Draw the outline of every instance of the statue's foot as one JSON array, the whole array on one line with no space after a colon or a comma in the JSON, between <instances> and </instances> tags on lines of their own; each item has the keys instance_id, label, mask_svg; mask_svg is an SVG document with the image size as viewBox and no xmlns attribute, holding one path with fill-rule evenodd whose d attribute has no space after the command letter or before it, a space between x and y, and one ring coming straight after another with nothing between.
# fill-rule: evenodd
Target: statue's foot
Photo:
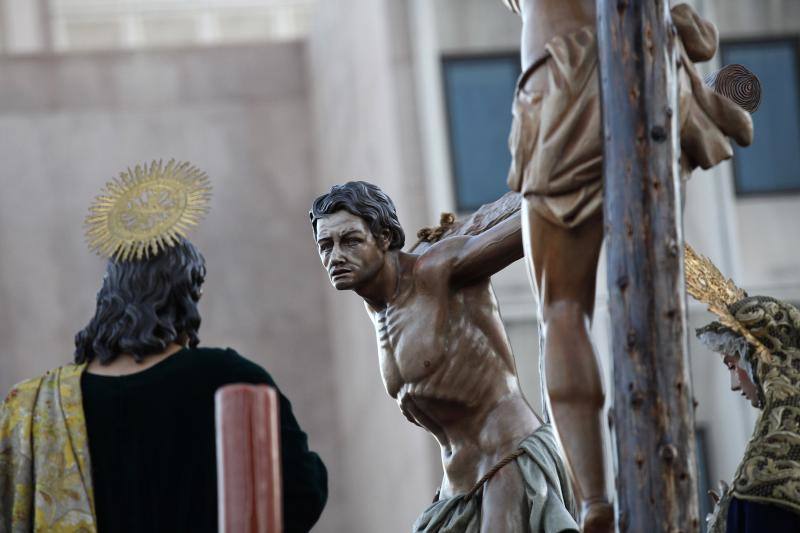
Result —
<instances>
[{"instance_id":1,"label":"statue's foot","mask_svg":"<svg viewBox=\"0 0 800 533\"><path fill-rule=\"evenodd\" d=\"M583 526L582 531L585 533L615 533L614 508L612 504L604 500L596 500L588 503L584 503L582 517L583 515Z\"/></svg>"}]
</instances>

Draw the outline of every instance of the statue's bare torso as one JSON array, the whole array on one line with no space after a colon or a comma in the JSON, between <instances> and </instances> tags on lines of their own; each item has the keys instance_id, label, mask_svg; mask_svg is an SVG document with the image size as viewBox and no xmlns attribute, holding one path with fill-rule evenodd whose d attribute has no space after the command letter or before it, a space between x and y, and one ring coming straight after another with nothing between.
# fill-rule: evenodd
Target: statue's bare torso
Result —
<instances>
[{"instance_id":1,"label":"statue's bare torso","mask_svg":"<svg viewBox=\"0 0 800 533\"><path fill-rule=\"evenodd\" d=\"M490 277L523 256L521 218L517 213L474 235L449 236L419 254L401 252L402 242L389 214L383 226L369 225L368 220L339 205L355 210L356 199L363 197L358 205L368 216L390 202L377 187L361 182L350 182L317 199L312 214L320 259L336 290L352 290L362 297L375 326L382 377L388 393L396 399L406 418L430 431L440 444L444 474L440 495L445 498L469 492L501 460L518 449L521 442L537 429L539 422L520 392L512 354L490 285ZM525 484L520 469L513 464L496 471L482 488L481 531L507 531L506 523L524 523Z\"/></svg>"},{"instance_id":2,"label":"statue's bare torso","mask_svg":"<svg viewBox=\"0 0 800 533\"><path fill-rule=\"evenodd\" d=\"M449 259L453 257L450 248L458 246L458 239L450 239L435 245L421 255L402 254L397 294L382 310L366 306L375 326L382 377L388 393L396 400L407 419L431 431L441 445L445 479L442 489L442 496L468 491L485 471L510 452L539 425L535 416L520 392L512 353L488 278L460 287L454 287L450 280Z\"/></svg>"}]
</instances>

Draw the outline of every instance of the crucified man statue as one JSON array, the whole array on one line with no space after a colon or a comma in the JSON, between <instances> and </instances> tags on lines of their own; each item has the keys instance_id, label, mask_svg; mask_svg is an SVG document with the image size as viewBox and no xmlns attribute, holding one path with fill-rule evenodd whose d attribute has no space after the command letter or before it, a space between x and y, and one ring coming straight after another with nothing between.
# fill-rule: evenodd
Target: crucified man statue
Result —
<instances>
[{"instance_id":1,"label":"crucified man statue","mask_svg":"<svg viewBox=\"0 0 800 533\"><path fill-rule=\"evenodd\" d=\"M599 365L589 334L594 308L596 273L603 236L603 152L596 30L596 0L503 0L506 5L522 17L521 56L523 73L518 83L513 105L514 118L510 139L512 162L508 178L509 187L523 195L522 210L525 255L538 304L544 342L545 377L549 405L575 479L584 532L614 532L613 505L608 490L604 427L605 394ZM718 45L716 28L683 3L672 8L672 21L677 35L679 118L682 175L686 177L696 167L708 168L733 155L727 135L742 145L750 144L753 124L745 111L704 84L692 62L712 59Z\"/></svg>"},{"instance_id":2,"label":"crucified man statue","mask_svg":"<svg viewBox=\"0 0 800 533\"><path fill-rule=\"evenodd\" d=\"M314 202L310 214L321 262L336 290L352 290L364 299L366 310L375 325L381 374L387 391L408 420L430 431L440 445L444 477L434 502L417 520L412 531L430 533L463 532L498 532L541 533L578 531L571 485L551 426L540 423L520 391L513 355L490 283L490 276L523 256L521 224L517 206L501 222L496 218L469 235L453 235L404 253L404 235L391 199L375 186L365 182L349 182L335 187Z\"/></svg>"}]
</instances>

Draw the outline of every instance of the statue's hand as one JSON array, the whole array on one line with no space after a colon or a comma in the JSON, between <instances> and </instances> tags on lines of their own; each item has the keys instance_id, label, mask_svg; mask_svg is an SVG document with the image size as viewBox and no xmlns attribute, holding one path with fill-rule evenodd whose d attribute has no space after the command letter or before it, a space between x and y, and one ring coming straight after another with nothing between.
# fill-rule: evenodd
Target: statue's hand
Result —
<instances>
[{"instance_id":1,"label":"statue's hand","mask_svg":"<svg viewBox=\"0 0 800 533\"><path fill-rule=\"evenodd\" d=\"M583 524L582 531L585 533L615 533L614 508L612 504L606 501L595 501L584 506L583 515Z\"/></svg>"}]
</instances>

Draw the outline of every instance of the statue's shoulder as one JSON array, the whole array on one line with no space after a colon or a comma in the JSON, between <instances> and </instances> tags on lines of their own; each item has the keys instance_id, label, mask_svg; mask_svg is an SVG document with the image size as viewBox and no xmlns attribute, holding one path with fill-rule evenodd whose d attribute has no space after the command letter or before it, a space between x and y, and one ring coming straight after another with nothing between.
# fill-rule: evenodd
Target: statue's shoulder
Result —
<instances>
[{"instance_id":1,"label":"statue's shoulder","mask_svg":"<svg viewBox=\"0 0 800 533\"><path fill-rule=\"evenodd\" d=\"M86 365L67 364L47 371L42 375L22 381L12 386L5 398L4 404L4 408L10 408L19 407L32 404L36 399L42 387L62 381L73 379L79 379Z\"/></svg>"},{"instance_id":2,"label":"statue's shoulder","mask_svg":"<svg viewBox=\"0 0 800 533\"><path fill-rule=\"evenodd\" d=\"M428 279L433 278L438 279L439 277L449 275L458 257L458 253L464 246L469 237L465 236L451 236L434 243L416 256L414 267L414 271L415 277Z\"/></svg>"}]
</instances>

